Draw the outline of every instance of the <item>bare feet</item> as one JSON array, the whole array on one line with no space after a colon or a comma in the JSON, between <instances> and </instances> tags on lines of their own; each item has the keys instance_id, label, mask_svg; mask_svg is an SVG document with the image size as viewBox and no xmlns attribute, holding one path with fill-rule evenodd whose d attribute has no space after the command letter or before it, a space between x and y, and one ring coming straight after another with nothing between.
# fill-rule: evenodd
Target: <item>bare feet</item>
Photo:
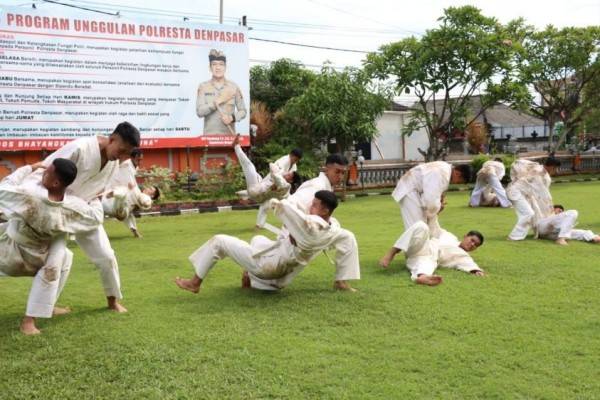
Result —
<instances>
[{"instance_id":1,"label":"bare feet","mask_svg":"<svg viewBox=\"0 0 600 400\"><path fill-rule=\"evenodd\" d=\"M390 263L391 263L395 256L400 250L396 248L392 247L379 261L379 265L383 268L388 268Z\"/></svg>"},{"instance_id":2,"label":"bare feet","mask_svg":"<svg viewBox=\"0 0 600 400\"><path fill-rule=\"evenodd\" d=\"M20 331L25 335L37 335L41 333L41 332L35 325L35 321L34 317L25 316L22 321L20 325Z\"/></svg>"},{"instance_id":3,"label":"bare feet","mask_svg":"<svg viewBox=\"0 0 600 400\"><path fill-rule=\"evenodd\" d=\"M126 313L127 309L117 301L116 297L112 296L108 296L107 299L108 305L108 309L119 313Z\"/></svg>"},{"instance_id":4,"label":"bare feet","mask_svg":"<svg viewBox=\"0 0 600 400\"><path fill-rule=\"evenodd\" d=\"M235 147L237 145L239 145L240 138L240 134L237 134L234 139L232 143L232 146Z\"/></svg>"},{"instance_id":5,"label":"bare feet","mask_svg":"<svg viewBox=\"0 0 600 400\"><path fill-rule=\"evenodd\" d=\"M567 242L564 238L558 238L555 242L556 244L564 246L569 244Z\"/></svg>"},{"instance_id":6,"label":"bare feet","mask_svg":"<svg viewBox=\"0 0 600 400\"><path fill-rule=\"evenodd\" d=\"M418 276L415 282L419 284L431 286L436 286L442 283L442 278L441 276L433 275L427 275L423 274Z\"/></svg>"},{"instance_id":7,"label":"bare feet","mask_svg":"<svg viewBox=\"0 0 600 400\"><path fill-rule=\"evenodd\" d=\"M135 238L142 238L142 236L137 229L133 228L130 229Z\"/></svg>"},{"instance_id":8,"label":"bare feet","mask_svg":"<svg viewBox=\"0 0 600 400\"><path fill-rule=\"evenodd\" d=\"M242 273L241 286L242 289L250 289L251 287L251 283L248 272L246 271L245 271Z\"/></svg>"},{"instance_id":9,"label":"bare feet","mask_svg":"<svg viewBox=\"0 0 600 400\"><path fill-rule=\"evenodd\" d=\"M594 243L600 243L600 235L598 235L596 236L592 239L593 244Z\"/></svg>"},{"instance_id":10,"label":"bare feet","mask_svg":"<svg viewBox=\"0 0 600 400\"><path fill-rule=\"evenodd\" d=\"M69 313L72 311L70 307L61 307L55 306L53 310L53 316L55 316L64 315Z\"/></svg>"},{"instance_id":11,"label":"bare feet","mask_svg":"<svg viewBox=\"0 0 600 400\"><path fill-rule=\"evenodd\" d=\"M357 292L357 289L353 288L345 281L335 281L333 286L335 290L338 290L352 292Z\"/></svg>"},{"instance_id":12,"label":"bare feet","mask_svg":"<svg viewBox=\"0 0 600 400\"><path fill-rule=\"evenodd\" d=\"M200 283L197 283L196 279L185 279L178 277L176 277L174 281L178 287L184 290L186 290L196 294L199 292L200 288Z\"/></svg>"}]
</instances>

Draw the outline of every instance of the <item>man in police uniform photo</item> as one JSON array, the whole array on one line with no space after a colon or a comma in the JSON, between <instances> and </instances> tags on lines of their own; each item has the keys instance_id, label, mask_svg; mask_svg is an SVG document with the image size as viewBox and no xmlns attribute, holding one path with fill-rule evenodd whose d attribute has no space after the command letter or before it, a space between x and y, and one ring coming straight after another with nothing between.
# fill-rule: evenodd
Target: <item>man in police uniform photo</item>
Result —
<instances>
[{"instance_id":1,"label":"man in police uniform photo","mask_svg":"<svg viewBox=\"0 0 600 400\"><path fill-rule=\"evenodd\" d=\"M226 66L226 56L220 51L213 49L209 51L209 67L212 77L209 81L204 82L199 85L197 93L196 111L199 118L204 118L204 134L227 134L236 135L235 122L242 120L247 113L242 94L238 86L225 78Z\"/></svg>"}]
</instances>

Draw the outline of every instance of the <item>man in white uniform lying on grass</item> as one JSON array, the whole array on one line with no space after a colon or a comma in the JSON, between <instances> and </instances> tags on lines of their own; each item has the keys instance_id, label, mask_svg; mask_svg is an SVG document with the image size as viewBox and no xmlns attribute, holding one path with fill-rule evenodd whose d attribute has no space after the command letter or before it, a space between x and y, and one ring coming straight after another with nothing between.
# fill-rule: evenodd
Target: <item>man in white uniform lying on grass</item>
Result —
<instances>
[{"instance_id":1,"label":"man in white uniform lying on grass","mask_svg":"<svg viewBox=\"0 0 600 400\"><path fill-rule=\"evenodd\" d=\"M460 270L479 276L485 276L483 272L468 253L476 249L483 244L484 238L478 231L469 231L460 242L453 234L443 230L439 237L432 237L428 225L421 221L418 221L401 235L394 245L380 261L380 265L387 268L398 252L405 252L406 266L411 273L411 279L418 284L433 286L439 285L442 281L442 277L434 274L438 266Z\"/></svg>"},{"instance_id":2,"label":"man in white uniform lying on grass","mask_svg":"<svg viewBox=\"0 0 600 400\"><path fill-rule=\"evenodd\" d=\"M8 222L0 224L0 276L30 276L34 278L27 305L26 313L21 323L20 331L27 335L40 334L35 324L35 318L49 318L54 314L65 314L71 310L54 306L67 279L71 267L73 254L66 247L67 234L77 234L94 230L103 222L102 208L99 199L92 200L89 205L79 198L65 194L66 188L76 179L77 169L73 161L57 158L43 170L41 182L36 186L22 186L23 180L33 171L32 166L21 167L0 182L0 209L4 214ZM37 164L35 168L41 168L41 164Z\"/></svg>"},{"instance_id":3,"label":"man in white uniform lying on grass","mask_svg":"<svg viewBox=\"0 0 600 400\"><path fill-rule=\"evenodd\" d=\"M600 243L600 236L590 230L574 229L577 223L578 213L576 210L569 210L565 211L563 206L558 204L553 206L553 214L548 217L541 219L537 224L537 231L539 239L548 239L553 240L560 245L568 245L567 240L577 240L595 243Z\"/></svg>"},{"instance_id":4,"label":"man in white uniform lying on grass","mask_svg":"<svg viewBox=\"0 0 600 400\"><path fill-rule=\"evenodd\" d=\"M335 246L338 240L344 240L344 235L337 220L331 216L338 204L337 198L333 192L322 190L315 194L308 214L303 212L288 200L278 200L274 199L270 201L275 214L283 223L286 228L274 242L262 235L255 236L249 243L228 235L217 235L212 238L189 257L196 271L191 279L176 278L175 283L182 289L197 293L210 270L223 258L229 257L252 277L269 281L273 289L277 290L285 288L297 273L307 265L322 251Z\"/></svg>"},{"instance_id":5,"label":"man in white uniform lying on grass","mask_svg":"<svg viewBox=\"0 0 600 400\"><path fill-rule=\"evenodd\" d=\"M50 155L42 162L44 166L48 166L55 158L67 158L76 164L78 173L76 179L69 187L67 193L78 197L87 202L105 192L112 177L118 171L119 163L129 159L134 148L139 147L140 141L139 131L131 124L127 122L121 122L115 129L110 136L94 136L77 139L70 142ZM101 280L107 300L108 309L118 312L127 312L126 308L118 302L122 297L120 280L117 259L104 228L101 224L97 229L75 235L77 244L100 271ZM26 178L24 185L38 185L41 179L41 174L34 172Z\"/></svg>"},{"instance_id":6,"label":"man in white uniform lying on grass","mask_svg":"<svg viewBox=\"0 0 600 400\"><path fill-rule=\"evenodd\" d=\"M271 199L282 199L288 196L291 187L291 183L300 181L299 175L294 171L285 172L275 163L270 163L270 173L264 178L260 176L251 160L246 155L239 144L240 135L237 135L233 142L234 150L245 178L247 189L237 193L243 197L248 197L258 203L262 203L261 208ZM260 226L257 222L257 227L260 228L264 225L264 221Z\"/></svg>"}]
</instances>

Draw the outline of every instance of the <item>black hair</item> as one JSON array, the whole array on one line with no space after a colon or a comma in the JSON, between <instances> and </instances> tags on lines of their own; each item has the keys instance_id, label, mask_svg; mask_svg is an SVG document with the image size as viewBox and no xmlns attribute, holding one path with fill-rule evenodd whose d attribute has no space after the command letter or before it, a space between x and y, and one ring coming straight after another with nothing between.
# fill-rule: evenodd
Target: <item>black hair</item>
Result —
<instances>
[{"instance_id":1,"label":"black hair","mask_svg":"<svg viewBox=\"0 0 600 400\"><path fill-rule=\"evenodd\" d=\"M553 205L554 208L558 208L562 210L563 211L564 211L564 207L563 206L559 204L557 204Z\"/></svg>"},{"instance_id":2,"label":"black hair","mask_svg":"<svg viewBox=\"0 0 600 400\"><path fill-rule=\"evenodd\" d=\"M498 157L497 157L493 159L495 160L493 161L502 162L503 162L502 158Z\"/></svg>"},{"instance_id":3,"label":"black hair","mask_svg":"<svg viewBox=\"0 0 600 400\"><path fill-rule=\"evenodd\" d=\"M329 214L331 215L338 205L338 201L336 195L332 191L324 190L320 190L315 193L315 198L319 199L324 206L329 210Z\"/></svg>"},{"instance_id":4,"label":"black hair","mask_svg":"<svg viewBox=\"0 0 600 400\"><path fill-rule=\"evenodd\" d=\"M137 147L135 148L134 148L130 154L131 158L133 158L141 156L143 154L141 148Z\"/></svg>"},{"instance_id":5,"label":"black hair","mask_svg":"<svg viewBox=\"0 0 600 400\"><path fill-rule=\"evenodd\" d=\"M337 154L331 154L327 156L325 163L325 165L335 164L344 165L344 166L348 165L348 160L343 155L339 154L335 153Z\"/></svg>"},{"instance_id":6,"label":"black hair","mask_svg":"<svg viewBox=\"0 0 600 400\"><path fill-rule=\"evenodd\" d=\"M295 171L294 170L290 189L290 194L294 194L298 188L302 185L303 181L303 178Z\"/></svg>"},{"instance_id":7,"label":"black hair","mask_svg":"<svg viewBox=\"0 0 600 400\"><path fill-rule=\"evenodd\" d=\"M125 142L134 147L140 147L140 134L138 129L129 122L120 122L116 127L112 134L119 135Z\"/></svg>"},{"instance_id":8,"label":"black hair","mask_svg":"<svg viewBox=\"0 0 600 400\"><path fill-rule=\"evenodd\" d=\"M466 236L476 236L480 241L480 246L483 245L484 241L484 237L480 232L475 230L472 230L468 232Z\"/></svg>"},{"instance_id":9,"label":"black hair","mask_svg":"<svg viewBox=\"0 0 600 400\"><path fill-rule=\"evenodd\" d=\"M155 191L151 198L153 199L151 200L156 200L160 198L161 194L160 189L159 190L158 186L152 185L154 186L150 186L155 189Z\"/></svg>"},{"instance_id":10,"label":"black hair","mask_svg":"<svg viewBox=\"0 0 600 400\"><path fill-rule=\"evenodd\" d=\"M303 151L299 148L294 148L294 149L290 151L290 154L295 156L300 159L303 157Z\"/></svg>"},{"instance_id":11,"label":"black hair","mask_svg":"<svg viewBox=\"0 0 600 400\"><path fill-rule=\"evenodd\" d=\"M56 175L63 186L66 187L70 185L76 178L77 174L77 169L76 164L72 161L67 159L61 158L57 158L53 160L52 165L54 166Z\"/></svg>"},{"instance_id":12,"label":"black hair","mask_svg":"<svg viewBox=\"0 0 600 400\"><path fill-rule=\"evenodd\" d=\"M454 165L453 168L459 171L463 178L466 183L471 182L472 174L472 168L470 165L464 164L460 164L462 165Z\"/></svg>"}]
</instances>

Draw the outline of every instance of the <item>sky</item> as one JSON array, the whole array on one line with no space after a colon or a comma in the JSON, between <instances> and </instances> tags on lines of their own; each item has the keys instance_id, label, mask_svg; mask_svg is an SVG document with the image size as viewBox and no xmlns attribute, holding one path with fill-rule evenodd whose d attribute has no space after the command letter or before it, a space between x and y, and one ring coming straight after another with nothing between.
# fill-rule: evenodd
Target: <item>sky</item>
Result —
<instances>
[{"instance_id":1,"label":"sky","mask_svg":"<svg viewBox=\"0 0 600 400\"><path fill-rule=\"evenodd\" d=\"M558 27L600 25L600 0L480 0L476 1L454 0L420 0L411 2L399 0L224 0L224 24L237 25L243 16L247 16L248 25L251 29L249 47L250 65L267 64L271 61L284 57L299 61L308 67L318 69L325 61L338 68L349 66L360 67L367 52L375 51L382 45L413 35L417 36L438 25L437 19L442 15L445 8L453 6L473 5L481 9L484 15L496 17L502 24L522 16L527 22L541 29L550 24ZM66 3L113 12L117 11L129 17L160 19L182 19L187 15L192 22L206 23L218 23L219 9L219 0L106 0L56 0ZM37 0L30 1L16 0L0 0L0 5L28 7L35 1L38 8L48 9L65 7ZM261 41L255 39L277 41L347 50L330 50Z\"/></svg>"}]
</instances>

